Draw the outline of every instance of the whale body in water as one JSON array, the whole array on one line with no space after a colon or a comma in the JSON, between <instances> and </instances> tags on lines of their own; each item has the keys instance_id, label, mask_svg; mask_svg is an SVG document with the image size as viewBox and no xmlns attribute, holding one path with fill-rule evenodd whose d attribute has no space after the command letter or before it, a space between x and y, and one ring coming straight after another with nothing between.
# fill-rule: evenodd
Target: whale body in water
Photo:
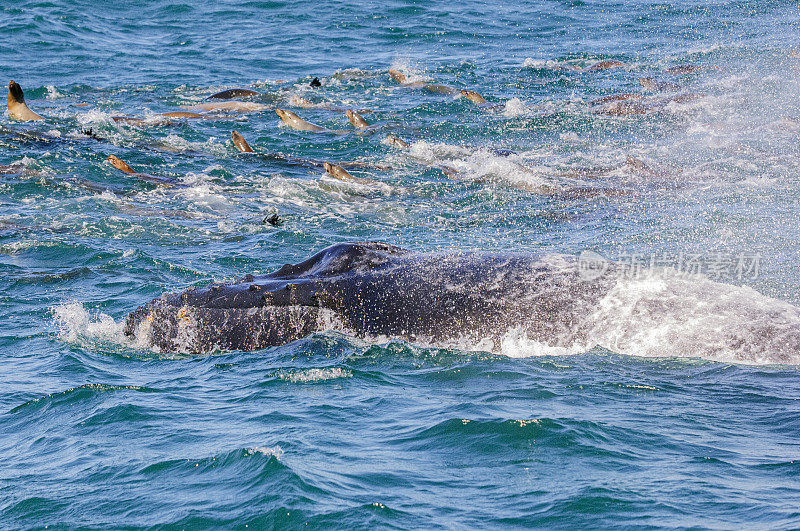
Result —
<instances>
[{"instance_id":1,"label":"whale body in water","mask_svg":"<svg viewBox=\"0 0 800 531\"><path fill-rule=\"evenodd\" d=\"M544 346L546 353L584 352L598 346L623 354L677 356L735 359L750 362L796 362L800 353L800 308L765 296L749 288L714 282L700 275L684 276L673 270L661 270L645 278L630 278L614 262L603 261L601 271L587 270L575 256L452 252L416 253L380 242L335 244L299 264L288 264L271 274L164 295L136 309L127 317L124 329L138 344L168 352L177 351L196 353L218 350L253 350L287 343L315 333L333 330L363 338L401 339L426 345L457 346L503 352L532 345Z\"/></svg>"}]
</instances>

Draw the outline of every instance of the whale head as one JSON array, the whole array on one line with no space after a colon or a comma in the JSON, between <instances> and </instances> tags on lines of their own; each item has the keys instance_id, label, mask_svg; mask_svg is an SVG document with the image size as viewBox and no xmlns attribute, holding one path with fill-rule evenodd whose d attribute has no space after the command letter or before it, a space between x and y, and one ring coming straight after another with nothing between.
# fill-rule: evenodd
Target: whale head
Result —
<instances>
[{"instance_id":1,"label":"whale head","mask_svg":"<svg viewBox=\"0 0 800 531\"><path fill-rule=\"evenodd\" d=\"M163 350L195 353L216 350L251 350L283 344L330 328L331 322L341 318L342 295L359 275L385 267L393 258L408 253L405 249L381 243L380 242L336 244L297 264L287 264L271 274L259 277L249 276L230 284L219 284L163 295L138 308L127 317L123 331L138 344Z\"/></svg>"}]
</instances>

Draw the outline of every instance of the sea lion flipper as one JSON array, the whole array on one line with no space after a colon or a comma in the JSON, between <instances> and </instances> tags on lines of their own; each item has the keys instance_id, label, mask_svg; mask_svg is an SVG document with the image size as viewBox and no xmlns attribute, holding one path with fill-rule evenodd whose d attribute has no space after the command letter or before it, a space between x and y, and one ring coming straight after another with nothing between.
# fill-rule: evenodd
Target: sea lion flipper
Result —
<instances>
[{"instance_id":1,"label":"sea lion flipper","mask_svg":"<svg viewBox=\"0 0 800 531\"><path fill-rule=\"evenodd\" d=\"M252 148L249 145L241 134L236 131L232 131L231 134L232 141L235 147L241 152L253 152Z\"/></svg>"}]
</instances>

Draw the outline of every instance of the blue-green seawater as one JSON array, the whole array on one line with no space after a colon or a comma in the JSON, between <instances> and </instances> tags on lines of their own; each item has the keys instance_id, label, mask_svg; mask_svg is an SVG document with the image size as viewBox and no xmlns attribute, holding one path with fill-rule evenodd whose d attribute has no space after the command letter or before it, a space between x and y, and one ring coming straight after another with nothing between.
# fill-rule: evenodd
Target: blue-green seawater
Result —
<instances>
[{"instance_id":1,"label":"blue-green seawater","mask_svg":"<svg viewBox=\"0 0 800 531\"><path fill-rule=\"evenodd\" d=\"M589 249L615 259L669 255L760 256L759 269L712 280L751 287L771 300L800 304L800 60L792 53L800 43L799 6L791 1L623 1L450 2L116 1L17 0L0 5L0 79L20 82L29 106L47 120L23 123L0 118L0 193L0 527L7 528L465 528L529 527L550 528L796 528L800 526L800 384L797 353L775 352L750 359L723 351L703 359L678 341L670 350L671 325L652 307L635 343L570 351L514 341L495 350L364 340L332 331L272 349L199 355L154 352L125 338L121 325L130 311L161 293L268 272L338 241L380 240L419 251L476 250L574 254ZM249 86L265 110L166 123L155 115L202 103L212 92ZM373 166L351 172L373 183L346 183L324 176L323 169L285 163L269 153L303 159L364 162ZM387 73L392 67L417 80L478 91L489 105L397 84ZM632 92L655 111L623 116L603 114L592 99ZM691 279L675 304L702 322L709 307ZM287 129L272 111L284 107L334 132L314 133ZM104 161L112 153L140 171L181 184L165 188L120 172ZM372 129L355 135L342 109L361 108ZM682 86L677 92L650 92L637 81L645 76ZM230 130L238 130L260 155L240 154L230 142ZM383 141L390 132L412 144L408 153ZM607 70L581 70L612 58L624 66ZM149 119L147 126L114 122L119 115ZM667 68L694 64L698 70L673 76ZM547 193L600 188L618 194ZM278 228L262 221L276 212L285 223ZM683 101L666 101L677 93L696 95ZM450 178L438 168L444 164L459 171ZM637 169L628 156L644 161L649 169Z\"/></svg>"}]
</instances>

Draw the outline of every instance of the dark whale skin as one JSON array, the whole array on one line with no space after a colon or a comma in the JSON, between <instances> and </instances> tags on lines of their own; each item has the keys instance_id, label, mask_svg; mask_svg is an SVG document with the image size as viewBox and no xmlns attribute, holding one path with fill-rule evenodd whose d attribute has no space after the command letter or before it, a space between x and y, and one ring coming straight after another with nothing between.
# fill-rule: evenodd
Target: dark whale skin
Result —
<instances>
[{"instance_id":1,"label":"dark whale skin","mask_svg":"<svg viewBox=\"0 0 800 531\"><path fill-rule=\"evenodd\" d=\"M499 338L511 327L521 327L531 339L570 343L579 338L581 313L602 297L609 287L604 279L586 280L580 278L573 258L481 253L415 253L380 242L335 244L299 264L287 264L274 273L259 277L249 276L238 282L164 295L132 311L125 323L125 333L146 346L166 351L206 352L213 350L253 350L287 343L317 332L333 329L361 337L380 337L439 342L466 339L474 341Z\"/></svg>"}]
</instances>

